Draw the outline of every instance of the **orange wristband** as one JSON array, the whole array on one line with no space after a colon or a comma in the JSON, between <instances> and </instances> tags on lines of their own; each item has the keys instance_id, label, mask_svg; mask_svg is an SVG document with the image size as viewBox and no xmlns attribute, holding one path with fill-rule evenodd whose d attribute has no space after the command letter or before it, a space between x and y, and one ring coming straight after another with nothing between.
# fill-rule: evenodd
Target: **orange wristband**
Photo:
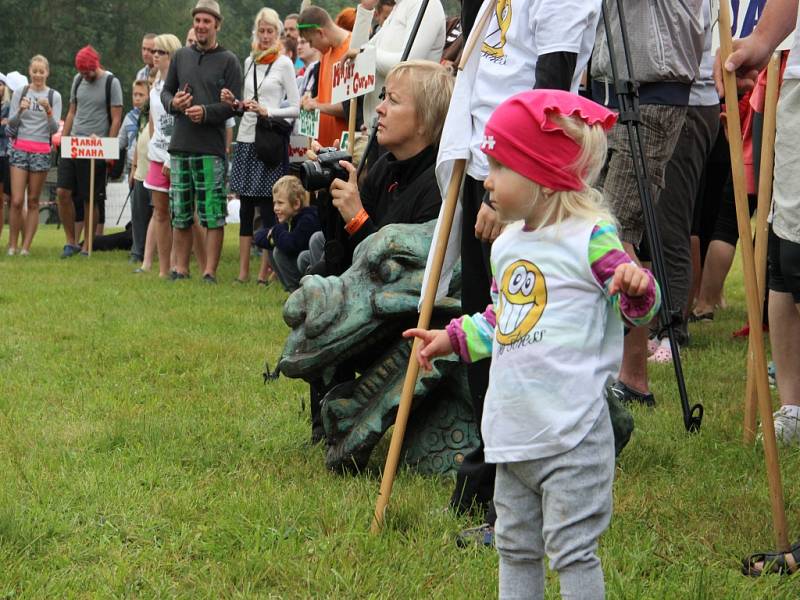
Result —
<instances>
[{"instance_id":1,"label":"orange wristband","mask_svg":"<svg viewBox=\"0 0 800 600\"><path fill-rule=\"evenodd\" d=\"M358 231L364 224L369 218L368 213L362 208L345 226L346 232L350 235L352 235Z\"/></svg>"}]
</instances>

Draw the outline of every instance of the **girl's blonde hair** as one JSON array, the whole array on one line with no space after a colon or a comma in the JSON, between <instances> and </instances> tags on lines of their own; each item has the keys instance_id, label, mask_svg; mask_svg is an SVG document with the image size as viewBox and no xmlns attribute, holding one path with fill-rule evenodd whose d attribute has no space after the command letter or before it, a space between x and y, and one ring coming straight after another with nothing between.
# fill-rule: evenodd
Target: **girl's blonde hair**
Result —
<instances>
[{"instance_id":1,"label":"girl's blonde hair","mask_svg":"<svg viewBox=\"0 0 800 600\"><path fill-rule=\"evenodd\" d=\"M551 121L559 127L580 146L581 151L576 160L569 169L577 176L583 185L581 190L552 191L533 181L534 195L531 205L540 201L547 201L548 207L541 219L540 224L552 221L557 224L572 216L593 221L602 219L616 224L616 222L601 192L593 186L597 180L605 163L607 154L607 133L600 124L590 125L578 117L555 114L550 116Z\"/></svg>"},{"instance_id":2,"label":"girl's blonde hair","mask_svg":"<svg viewBox=\"0 0 800 600\"><path fill-rule=\"evenodd\" d=\"M50 68L48 59L44 55L38 54L32 57L29 62L29 69L33 64L35 62L39 62L43 63L48 73L50 72Z\"/></svg>"}]
</instances>

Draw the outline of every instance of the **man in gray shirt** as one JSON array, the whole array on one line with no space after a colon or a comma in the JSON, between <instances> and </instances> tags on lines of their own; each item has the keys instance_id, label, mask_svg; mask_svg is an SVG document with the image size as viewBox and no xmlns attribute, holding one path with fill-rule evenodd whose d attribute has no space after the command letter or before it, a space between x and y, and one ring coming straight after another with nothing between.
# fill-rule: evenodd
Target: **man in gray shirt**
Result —
<instances>
[{"instance_id":1,"label":"man in gray shirt","mask_svg":"<svg viewBox=\"0 0 800 600\"><path fill-rule=\"evenodd\" d=\"M96 137L117 137L121 125L123 99L120 81L101 67L99 53L90 46L86 46L76 54L75 65L79 72L74 78L71 89L69 109L64 123L63 136ZM81 223L84 214L88 213L90 182L90 161L85 159L62 159L59 164L57 189L59 216L64 228L66 242L61 258L67 258L79 252L89 252L86 241L82 250L76 243L75 223ZM98 212L102 213L105 197L106 165L105 161L97 161L95 171L95 213L92 217L93 226L98 223Z\"/></svg>"}]
</instances>

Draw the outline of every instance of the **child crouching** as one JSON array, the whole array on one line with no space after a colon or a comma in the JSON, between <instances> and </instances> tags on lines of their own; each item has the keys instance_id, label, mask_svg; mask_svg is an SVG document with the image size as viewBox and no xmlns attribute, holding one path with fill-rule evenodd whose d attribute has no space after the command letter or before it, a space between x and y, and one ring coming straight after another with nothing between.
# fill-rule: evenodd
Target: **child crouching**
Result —
<instances>
[{"instance_id":1,"label":"child crouching","mask_svg":"<svg viewBox=\"0 0 800 600\"><path fill-rule=\"evenodd\" d=\"M299 282L305 270L298 265L298 257L301 252L308 250L310 237L321 228L317 209L306 205L307 195L298 178L291 176L283 176L273 185L273 209L278 223L269 229L261 229L255 233L254 238L256 245L269 251L270 261L283 287L288 291L295 291L299 286Z\"/></svg>"},{"instance_id":2,"label":"child crouching","mask_svg":"<svg viewBox=\"0 0 800 600\"><path fill-rule=\"evenodd\" d=\"M492 358L481 428L487 462L497 464L494 503L497 511L496 544L499 555L500 598L544 598L544 554L559 575L562 598L603 599L604 579L597 551L598 540L611 520L614 461L614 438L604 391L607 379L616 376L622 359L623 320L634 326L649 323L660 305L660 292L652 275L633 262L624 251L601 194L591 187L606 157L606 132L615 121L615 114L576 95L554 90L534 90L514 96L499 106L486 125L482 150L489 156L490 172L485 184L491 205L505 222L522 221L509 226L491 246L492 302L483 313L454 319L445 330L407 330L404 337L419 337L418 359L429 370L431 358L455 352L466 362Z\"/></svg>"}]
</instances>

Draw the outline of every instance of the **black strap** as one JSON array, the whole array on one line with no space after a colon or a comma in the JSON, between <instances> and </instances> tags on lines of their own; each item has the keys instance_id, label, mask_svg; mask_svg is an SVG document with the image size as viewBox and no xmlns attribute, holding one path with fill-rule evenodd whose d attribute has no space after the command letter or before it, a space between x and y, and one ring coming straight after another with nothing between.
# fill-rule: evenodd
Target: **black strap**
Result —
<instances>
[{"instance_id":1,"label":"black strap","mask_svg":"<svg viewBox=\"0 0 800 600\"><path fill-rule=\"evenodd\" d=\"M111 126L112 121L111 110L111 89L113 81L115 78L115 76L109 74L106 78L105 92L106 100L107 113L108 117L109 129Z\"/></svg>"},{"instance_id":2,"label":"black strap","mask_svg":"<svg viewBox=\"0 0 800 600\"><path fill-rule=\"evenodd\" d=\"M77 75L73 83L72 91L71 96L74 100L74 103L77 110L77 92L80 85L83 79L81 75Z\"/></svg>"},{"instance_id":3,"label":"black strap","mask_svg":"<svg viewBox=\"0 0 800 600\"><path fill-rule=\"evenodd\" d=\"M261 81L261 84L257 84L257 67L253 66L253 75L254 95L254 99L259 102L258 92L260 85L263 85L271 70L273 63L269 63L265 74ZM255 66L255 61L251 64Z\"/></svg>"},{"instance_id":4,"label":"black strap","mask_svg":"<svg viewBox=\"0 0 800 600\"><path fill-rule=\"evenodd\" d=\"M53 88L50 88L48 92L48 102L52 111L54 99L54 92Z\"/></svg>"}]
</instances>

